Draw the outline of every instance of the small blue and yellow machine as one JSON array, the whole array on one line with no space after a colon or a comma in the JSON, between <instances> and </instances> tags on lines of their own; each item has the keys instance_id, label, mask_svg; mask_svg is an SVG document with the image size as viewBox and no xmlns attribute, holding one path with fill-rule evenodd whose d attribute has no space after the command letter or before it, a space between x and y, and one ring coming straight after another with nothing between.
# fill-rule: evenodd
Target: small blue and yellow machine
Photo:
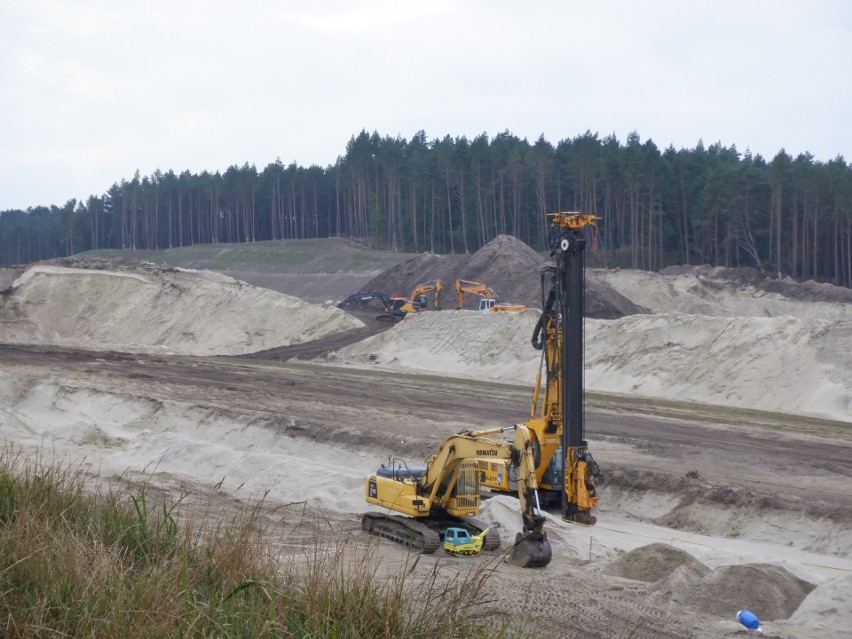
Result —
<instances>
[{"instance_id":1,"label":"small blue and yellow machine","mask_svg":"<svg viewBox=\"0 0 852 639\"><path fill-rule=\"evenodd\" d=\"M463 528L455 527L451 527L446 529L444 536L443 545L446 552L456 555L470 555L477 554L481 551L484 539L489 529L486 529L475 535L471 535L469 531Z\"/></svg>"}]
</instances>

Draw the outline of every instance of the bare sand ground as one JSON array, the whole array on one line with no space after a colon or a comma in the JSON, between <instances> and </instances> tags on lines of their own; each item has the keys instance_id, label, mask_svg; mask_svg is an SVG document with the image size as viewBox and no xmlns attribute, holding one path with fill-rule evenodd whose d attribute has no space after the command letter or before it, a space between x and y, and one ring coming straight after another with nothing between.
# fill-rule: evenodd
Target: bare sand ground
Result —
<instances>
[{"instance_id":1,"label":"bare sand ground","mask_svg":"<svg viewBox=\"0 0 852 639\"><path fill-rule=\"evenodd\" d=\"M501 563L496 552L474 559L496 569L487 586L495 595L489 612L552 637L740 637L748 632L733 620L737 609L750 606L763 619L765 636L816 639L849 636L852 625L852 459L849 430L850 362L849 304L842 302L807 302L702 282L692 273L655 277L625 271L599 275L653 313L586 322L588 388L613 395L596 394L587 425L595 454L612 478L604 487L598 526L583 529L551 518L548 529L556 557L543 571L523 571ZM108 481L143 477L166 491L193 493L196 503L248 502L263 497L289 531L307 508L329 526L326 534L354 548L370 548L390 567L411 560L401 548L366 537L359 530L364 478L390 453L423 459L444 435L462 428L523 419L537 363L528 345L534 311L510 316L461 311L419 314L367 340L329 353L316 364L288 364L215 358L332 337L359 325L336 309L311 305L211 274L146 268L83 273L42 267L21 276L0 301L0 343L29 345L0 348L0 428L5 441L25 453L84 467ZM519 521L512 499L496 496L486 502L485 515L510 538ZM423 559L423 569L437 562L443 575L469 572L472 561L439 554ZM696 401L672 417L670 400ZM632 423L644 401L647 421ZM776 417L756 420L754 407ZM696 295L698 286L709 286L714 295ZM681 298L702 302L698 310Z\"/></svg>"}]
</instances>

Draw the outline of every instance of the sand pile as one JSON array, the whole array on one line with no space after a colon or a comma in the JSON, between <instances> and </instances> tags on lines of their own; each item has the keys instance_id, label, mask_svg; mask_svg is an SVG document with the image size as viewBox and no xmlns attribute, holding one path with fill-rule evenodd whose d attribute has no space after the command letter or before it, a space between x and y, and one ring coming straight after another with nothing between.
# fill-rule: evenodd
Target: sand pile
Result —
<instances>
[{"instance_id":1,"label":"sand pile","mask_svg":"<svg viewBox=\"0 0 852 639\"><path fill-rule=\"evenodd\" d=\"M766 564L727 565L711 570L687 552L662 543L654 543L629 551L613 561L606 567L603 573L635 581L654 582L654 592L661 601L692 610L721 617L733 617L737 610L745 608L760 612L760 618L766 620L789 619L813 589L814 585L795 576L781 566Z\"/></svg>"},{"instance_id":2,"label":"sand pile","mask_svg":"<svg viewBox=\"0 0 852 639\"><path fill-rule=\"evenodd\" d=\"M818 585L805 599L790 619L791 622L805 624L810 628L818 628L835 633L835 637L848 636L852 633L850 622L852 618L852 575L844 575Z\"/></svg>"},{"instance_id":3,"label":"sand pile","mask_svg":"<svg viewBox=\"0 0 852 639\"><path fill-rule=\"evenodd\" d=\"M695 575L699 579L709 573L709 569L687 552L666 544L654 543L636 549L626 553L609 564L604 572L607 574L637 581L654 582L671 577L674 573L687 571Z\"/></svg>"},{"instance_id":4,"label":"sand pile","mask_svg":"<svg viewBox=\"0 0 852 639\"><path fill-rule=\"evenodd\" d=\"M458 310L411 314L392 328L353 345L343 348L329 356L330 361L362 366L403 367L413 372L421 371L495 380L518 382L532 380L538 361L530 344L530 338L539 313L533 309L514 313L485 313Z\"/></svg>"},{"instance_id":5,"label":"sand pile","mask_svg":"<svg viewBox=\"0 0 852 639\"><path fill-rule=\"evenodd\" d=\"M550 261L546 255L540 254L519 239L508 235L500 235L472 255L441 256L429 253L422 254L389 269L367 283L361 290L366 291L380 290L390 295L397 294L408 295L418 283L441 279L444 285L442 309L457 309L454 286L457 279L469 280L487 285L494 290L501 302L523 304L532 308L540 308L542 301L539 268ZM646 311L615 290L606 282L589 280L587 286L586 316L600 318L613 318ZM478 309L479 299L476 295L466 295L464 302L465 309Z\"/></svg>"},{"instance_id":6,"label":"sand pile","mask_svg":"<svg viewBox=\"0 0 852 639\"><path fill-rule=\"evenodd\" d=\"M719 317L780 317L789 315L803 319L839 320L852 321L852 290L840 287L812 282L798 283L790 279L780 280L767 279L754 269L732 269L704 266L681 266L664 269L658 273L635 270L616 270L589 269L586 279L605 283L637 304L654 313L681 313Z\"/></svg>"},{"instance_id":7,"label":"sand pile","mask_svg":"<svg viewBox=\"0 0 852 639\"><path fill-rule=\"evenodd\" d=\"M821 320L806 321L790 316L775 318L738 317L719 318L700 315L665 314L627 317L611 322L586 321L586 384L589 389L665 397L750 408L830 415L840 419L852 420L852 357L847 347L852 341L852 324Z\"/></svg>"},{"instance_id":8,"label":"sand pile","mask_svg":"<svg viewBox=\"0 0 852 639\"><path fill-rule=\"evenodd\" d=\"M0 340L11 343L44 344L99 350L117 350L131 352L157 352L187 355L235 355L306 342L364 325L360 321L337 309L308 304L299 299L250 285L212 272L98 261L89 268L73 268L51 265L36 265L22 274L0 300Z\"/></svg>"},{"instance_id":9,"label":"sand pile","mask_svg":"<svg viewBox=\"0 0 852 639\"><path fill-rule=\"evenodd\" d=\"M852 422L852 323L827 320L802 320L788 315L779 318L735 317L723 318L679 313L660 315L633 315L611 320L585 320L586 389L594 391L634 394L761 409L818 414ZM529 344L539 311L529 310L519 313L480 313L472 311L450 311L411 315L390 330L333 353L333 361L365 367L379 366L533 385L542 355Z\"/></svg>"},{"instance_id":10,"label":"sand pile","mask_svg":"<svg viewBox=\"0 0 852 639\"><path fill-rule=\"evenodd\" d=\"M166 486L188 480L210 486L218 483L223 490L258 499L267 493L279 502L308 502L341 511L362 511L364 477L375 469L374 457L354 454L344 459L336 444L312 441L300 435L297 417L283 415L264 420L212 401L200 403L151 398L117 384L104 387L103 380L81 377L72 381L61 378L31 378L24 374L0 372L0 418L5 438L30 455L39 450L49 457L58 456L60 462L89 467L103 477L142 472L155 477L157 485Z\"/></svg>"},{"instance_id":11,"label":"sand pile","mask_svg":"<svg viewBox=\"0 0 852 639\"><path fill-rule=\"evenodd\" d=\"M671 591L671 600L687 608L726 618L745 608L758 612L762 620L788 619L797 609L815 586L796 577L781 566L765 564L726 565L717 568L692 587Z\"/></svg>"},{"instance_id":12,"label":"sand pile","mask_svg":"<svg viewBox=\"0 0 852 639\"><path fill-rule=\"evenodd\" d=\"M735 268L713 267L709 265L693 266L670 266L659 271L663 277L686 275L696 276L704 280L722 284L735 289L749 288L769 294L775 294L791 300L807 302L823 302L852 304L852 289L832 285L828 283L819 283L812 280L798 282L789 277L779 279L768 277L762 272L752 267L739 267Z\"/></svg>"}]
</instances>

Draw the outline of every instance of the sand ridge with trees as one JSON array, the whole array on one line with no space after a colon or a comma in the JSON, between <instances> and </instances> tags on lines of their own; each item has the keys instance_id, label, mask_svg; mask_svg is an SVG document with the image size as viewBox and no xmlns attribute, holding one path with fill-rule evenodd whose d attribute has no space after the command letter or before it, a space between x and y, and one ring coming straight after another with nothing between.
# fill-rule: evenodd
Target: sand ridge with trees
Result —
<instances>
[{"instance_id":1,"label":"sand ridge with trees","mask_svg":"<svg viewBox=\"0 0 852 639\"><path fill-rule=\"evenodd\" d=\"M233 164L223 171L156 170L149 176L137 172L79 201L0 212L0 264L22 264L98 249L155 250L211 244L340 237L395 252L471 255L501 234L512 235L539 251L547 248L548 212L577 210L601 216L598 238L603 266L653 270L683 264L757 268L779 275L852 286L852 167L842 156L824 163L803 152L794 156L781 149L771 158L740 151L735 145L705 144L700 139L693 148L663 148L633 131L624 139L591 131L558 141L522 139L508 131L492 136L429 138L423 130L408 139L363 130L351 137L334 165L306 167L274 161L263 167Z\"/></svg>"}]
</instances>

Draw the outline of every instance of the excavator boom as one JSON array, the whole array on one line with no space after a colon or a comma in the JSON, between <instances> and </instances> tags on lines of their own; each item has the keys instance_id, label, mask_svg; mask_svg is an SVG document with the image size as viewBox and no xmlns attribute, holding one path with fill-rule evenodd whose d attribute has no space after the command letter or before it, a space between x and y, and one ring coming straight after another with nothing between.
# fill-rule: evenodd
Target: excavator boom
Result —
<instances>
[{"instance_id":1,"label":"excavator boom","mask_svg":"<svg viewBox=\"0 0 852 639\"><path fill-rule=\"evenodd\" d=\"M443 288L442 279L431 280L417 285L408 297L408 302L413 304L421 302L421 298L425 300L425 293L434 292L434 306L436 310L440 310L440 296Z\"/></svg>"},{"instance_id":2,"label":"excavator boom","mask_svg":"<svg viewBox=\"0 0 852 639\"><path fill-rule=\"evenodd\" d=\"M480 507L479 459L504 460L510 463L519 477L519 497L523 532L518 535L506 561L522 567L543 567L551 561L552 552L543 526L545 519L540 511L535 474L534 452L526 425L514 425L514 440L510 442L497 436L509 429L500 428L478 431L463 431L446 438L421 469L410 469L403 464L391 464L390 468L384 466L367 478L366 502L399 514L366 513L362 519L362 529L411 545L423 552L431 552L439 546L434 533L440 537L448 526L462 526L472 529L472 535L485 532L483 549L492 550L499 546L499 532L475 519Z\"/></svg>"},{"instance_id":3,"label":"excavator boom","mask_svg":"<svg viewBox=\"0 0 852 639\"><path fill-rule=\"evenodd\" d=\"M466 292L480 296L480 311L521 311L526 309L526 306L521 304L501 303L495 291L490 287L484 284L467 280L457 279L455 285L457 301L457 307L459 310L464 309L464 296Z\"/></svg>"},{"instance_id":4,"label":"excavator boom","mask_svg":"<svg viewBox=\"0 0 852 639\"><path fill-rule=\"evenodd\" d=\"M457 305L458 309L464 309L464 294L467 293L475 294L483 298L493 299L495 303L499 302L496 292L486 285L478 282L470 281L461 279L457 279L455 285L457 300Z\"/></svg>"}]
</instances>

